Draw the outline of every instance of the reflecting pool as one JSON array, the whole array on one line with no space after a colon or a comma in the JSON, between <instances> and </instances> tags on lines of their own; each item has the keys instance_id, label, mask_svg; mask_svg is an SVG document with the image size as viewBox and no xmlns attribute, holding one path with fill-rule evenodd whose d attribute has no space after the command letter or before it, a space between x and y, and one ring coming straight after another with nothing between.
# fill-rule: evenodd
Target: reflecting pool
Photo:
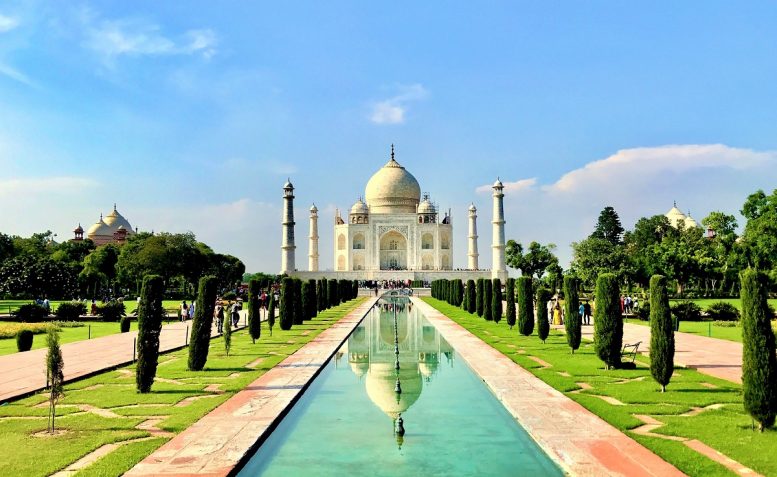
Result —
<instances>
[{"instance_id":1,"label":"reflecting pool","mask_svg":"<svg viewBox=\"0 0 777 477\"><path fill-rule=\"evenodd\" d=\"M426 319L405 298L385 298L368 314L282 422L240 471L240 476L359 476L363 475L386 476L490 476L501 475L558 476L563 474L553 461L544 453Z\"/></svg>"}]
</instances>

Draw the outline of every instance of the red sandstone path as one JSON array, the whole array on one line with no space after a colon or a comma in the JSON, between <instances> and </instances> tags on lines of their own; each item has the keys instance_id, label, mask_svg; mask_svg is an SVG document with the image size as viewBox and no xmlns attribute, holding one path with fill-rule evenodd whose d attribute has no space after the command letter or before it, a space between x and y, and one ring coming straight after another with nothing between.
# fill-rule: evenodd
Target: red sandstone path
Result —
<instances>
[{"instance_id":1,"label":"red sandstone path","mask_svg":"<svg viewBox=\"0 0 777 477\"><path fill-rule=\"evenodd\" d=\"M95 373L102 370L130 363L133 359L133 346L137 331L125 333L119 333L98 338L65 344L61 346L64 363L64 374L66 382ZM35 392L45 388L47 383L46 376L45 358L47 350L43 348L30 351L0 356L0 402ZM176 322L163 326L160 336L160 352L169 351L184 347L187 341L187 330L191 328L191 321ZM245 321L241 314L240 329ZM215 325L211 336L217 335Z\"/></svg>"}]
</instances>

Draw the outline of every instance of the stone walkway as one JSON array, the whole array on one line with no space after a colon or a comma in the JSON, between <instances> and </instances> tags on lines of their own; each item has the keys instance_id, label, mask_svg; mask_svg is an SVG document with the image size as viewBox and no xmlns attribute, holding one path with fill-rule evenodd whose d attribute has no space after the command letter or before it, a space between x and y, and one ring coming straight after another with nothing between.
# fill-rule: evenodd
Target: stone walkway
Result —
<instances>
[{"instance_id":1,"label":"stone walkway","mask_svg":"<svg viewBox=\"0 0 777 477\"><path fill-rule=\"evenodd\" d=\"M675 365L695 369L702 373L741 384L742 370L742 343L696 335L688 333L675 332ZM648 352L650 343L650 327L641 325L624 323L623 343L634 343L641 341L639 352ZM582 328L582 337L589 340L593 340L593 326L584 326ZM563 330L563 326L554 326L554 328Z\"/></svg>"},{"instance_id":2,"label":"stone walkway","mask_svg":"<svg viewBox=\"0 0 777 477\"><path fill-rule=\"evenodd\" d=\"M137 335L136 331L125 333L118 333L98 338L61 345L64 363L64 374L66 382L87 376L103 370L131 363L134 355L134 340ZM43 348L26 352L0 356L0 402L24 396L44 389L47 384L45 361L47 350ZM188 340L187 333L191 326L191 321L176 322L163 326L160 336L160 352L176 350L185 346ZM245 317L241 315L239 330L245 324ZM218 335L214 326L212 336Z\"/></svg>"},{"instance_id":3,"label":"stone walkway","mask_svg":"<svg viewBox=\"0 0 777 477\"><path fill-rule=\"evenodd\" d=\"M579 476L679 476L684 475L676 468L563 394L546 384L462 327L421 300L413 298L414 302L447 341L489 387L505 407L536 441L545 452L569 474Z\"/></svg>"},{"instance_id":4,"label":"stone walkway","mask_svg":"<svg viewBox=\"0 0 777 477\"><path fill-rule=\"evenodd\" d=\"M377 299L373 296L306 345L264 374L213 411L168 442L129 471L125 476L186 476L193 475L228 476L241 461L269 432L296 400L371 308Z\"/></svg>"}]
</instances>

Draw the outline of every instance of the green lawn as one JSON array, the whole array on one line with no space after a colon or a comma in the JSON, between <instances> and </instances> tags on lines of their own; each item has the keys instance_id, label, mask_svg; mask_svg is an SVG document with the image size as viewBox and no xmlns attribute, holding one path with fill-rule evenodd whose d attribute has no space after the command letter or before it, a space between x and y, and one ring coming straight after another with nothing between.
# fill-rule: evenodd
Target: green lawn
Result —
<instances>
[{"instance_id":1,"label":"green lawn","mask_svg":"<svg viewBox=\"0 0 777 477\"><path fill-rule=\"evenodd\" d=\"M733 305L741 311L741 300L738 298L717 298L719 299L711 298L706 298L702 299L681 300L675 299L670 300L670 304L674 304L678 302L691 301L695 303L704 311L712 304L718 302L724 302L729 303ZM771 306L777 308L777 299L769 299L768 302Z\"/></svg>"},{"instance_id":2,"label":"green lawn","mask_svg":"<svg viewBox=\"0 0 777 477\"><path fill-rule=\"evenodd\" d=\"M60 470L107 443L128 442L75 475L82 476L119 476L171 438L171 434L179 433L311 340L356 307L365 298L359 298L321 313L315 318L284 332L276 325L271 337L265 323L261 337L254 345L244 329L233 334L230 356L225 355L222 338L216 338L211 341L208 363L202 372L187 371L188 349L162 355L156 377L165 379L155 383L150 394L135 393L134 365L114 370L67 385L58 412L57 426L65 430L65 434L53 436L38 433L46 429L46 397L44 393L0 406L0 447L8 450L0 461L0 475L45 476ZM154 419L160 420L152 431L136 428ZM254 368L246 367L253 362Z\"/></svg>"},{"instance_id":3,"label":"green lawn","mask_svg":"<svg viewBox=\"0 0 777 477\"><path fill-rule=\"evenodd\" d=\"M23 304L32 303L34 300L0 300L0 314L9 314ZM163 300L163 306L168 312L173 313L179 308L182 300ZM124 302L127 314L132 314L138 306L136 300L128 300ZM61 303L69 301L67 300L55 300L51 302L52 312L56 311L56 309ZM87 309L89 310L91 303L87 303ZM187 305L191 301L187 299Z\"/></svg>"},{"instance_id":4,"label":"green lawn","mask_svg":"<svg viewBox=\"0 0 777 477\"><path fill-rule=\"evenodd\" d=\"M718 325L714 322L708 321L702 321L698 322L690 321L681 321L679 331L686 333L738 342L742 343L742 330L740 326L722 326ZM625 322L646 326L649 326L649 322L636 319L626 319ZM777 320L772 322L772 327L777 334Z\"/></svg>"},{"instance_id":5,"label":"green lawn","mask_svg":"<svg viewBox=\"0 0 777 477\"><path fill-rule=\"evenodd\" d=\"M120 332L120 326L118 322L113 323L95 322L85 322L83 327L71 327L62 328L60 332L60 343L62 344L89 339L89 337L96 338ZM17 352L16 341L13 337L5 339L0 339L0 355L12 354ZM32 350L42 348L46 346L45 334L35 334L33 341L33 345ZM137 330L137 322L133 320L131 324L131 330ZM4 322L0 322L0 329L8 323Z\"/></svg>"},{"instance_id":6,"label":"green lawn","mask_svg":"<svg viewBox=\"0 0 777 477\"><path fill-rule=\"evenodd\" d=\"M435 299L422 298L427 302L548 384L562 392L691 476L712 476L733 475L728 469L692 450L680 442L635 434L629 431L643 425L635 415L649 415L666 424L652 432L660 434L699 440L737 461L764 475L777 476L777 459L772 458L777 450L777 431L759 433L751 430L752 419L743 410L741 386L688 369L681 368L677 370L665 393L661 393L645 364L649 358L641 356L637 370L604 370L602 362L597 358L591 342L584 342L575 354L571 356L564 333L553 331L545 344L535 336L523 337L516 329L510 330L505 321L499 323L489 322ZM719 405L718 409L708 408L693 416L682 416L695 408L702 408L711 405ZM596 396L608 396L616 399L626 405L613 405ZM544 368L529 357L537 357L550 364L551 368ZM589 391L576 383L586 383L592 387Z\"/></svg>"}]
</instances>

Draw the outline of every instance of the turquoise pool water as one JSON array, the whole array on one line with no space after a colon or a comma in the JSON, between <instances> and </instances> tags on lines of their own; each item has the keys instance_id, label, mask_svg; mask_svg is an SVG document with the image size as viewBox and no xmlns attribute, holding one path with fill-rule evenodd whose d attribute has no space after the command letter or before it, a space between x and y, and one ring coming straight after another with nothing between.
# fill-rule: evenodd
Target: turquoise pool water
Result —
<instances>
[{"instance_id":1,"label":"turquoise pool water","mask_svg":"<svg viewBox=\"0 0 777 477\"><path fill-rule=\"evenodd\" d=\"M240 471L239 476L513 476L561 476L562 472L517 423L494 396L425 318L404 300L397 314L389 308L373 308L285 418ZM404 436L398 436L394 429L400 416L405 430ZM402 393L395 393L398 377Z\"/></svg>"}]
</instances>

